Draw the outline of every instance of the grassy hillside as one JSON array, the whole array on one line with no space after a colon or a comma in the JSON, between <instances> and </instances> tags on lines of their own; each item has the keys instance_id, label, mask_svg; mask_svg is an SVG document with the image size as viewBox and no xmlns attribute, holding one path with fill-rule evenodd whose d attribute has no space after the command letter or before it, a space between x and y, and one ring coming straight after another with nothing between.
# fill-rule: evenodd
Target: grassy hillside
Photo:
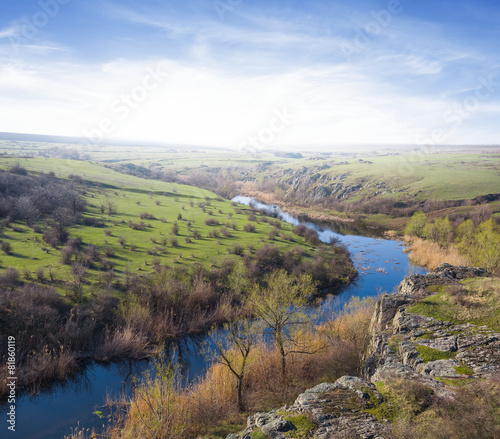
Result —
<instances>
[{"instance_id":1,"label":"grassy hillside","mask_svg":"<svg viewBox=\"0 0 500 439\"><path fill-rule=\"evenodd\" d=\"M56 159L34 158L30 159L5 159L0 162L0 186L0 363L6 364L8 335L15 334L17 344L22 347L16 358L19 375L18 388L36 391L41 386L65 378L76 371L81 360L90 358L104 362L126 358L142 358L155 354L157 343L183 335L204 333L211 327L250 314L247 301L253 287L265 284L274 272L280 271L294 283L303 275L309 281L312 295L320 288L337 287L352 280L357 274L346 250L338 245L321 246L315 233L305 228L297 228L253 209L221 198L211 192L192 186L144 179L118 173L98 163ZM7 369L0 367L0 383L6 383ZM7 394L7 387L0 384L0 399Z\"/></svg>"},{"instance_id":2,"label":"grassy hillside","mask_svg":"<svg viewBox=\"0 0 500 439\"><path fill-rule=\"evenodd\" d=\"M85 190L88 206L81 223L70 229L72 239L81 238L83 245L95 245L119 279L127 272L143 274L153 271L158 266L191 266L198 263L211 268L219 266L224 258L240 259L239 254L255 251L269 241L269 233L273 235L271 242L283 251L298 245L302 246L306 256L313 254L314 248L302 238L292 234L292 225L263 217L259 212L252 214L252 209L221 199L211 192L191 186L143 179L118 173L106 168L102 164L58 159L1 160L0 166L7 169L15 162L34 172L54 172L60 179L72 176L74 181ZM32 228L17 222L3 230L2 241L8 241L12 247L12 252L1 256L2 268L12 267L21 271L22 275L36 277L35 271L41 267L45 269L47 277L50 270L60 280L70 278L70 265L61 265L61 248L53 248L42 240L43 228L36 233ZM102 267L94 267L89 273L87 290L102 277Z\"/></svg>"}]
</instances>

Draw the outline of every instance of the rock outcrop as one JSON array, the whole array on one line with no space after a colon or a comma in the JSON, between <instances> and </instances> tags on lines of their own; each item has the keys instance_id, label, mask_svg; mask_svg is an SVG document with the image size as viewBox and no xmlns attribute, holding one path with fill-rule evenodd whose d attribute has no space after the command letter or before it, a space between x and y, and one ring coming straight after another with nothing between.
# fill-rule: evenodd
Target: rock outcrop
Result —
<instances>
[{"instance_id":1,"label":"rock outcrop","mask_svg":"<svg viewBox=\"0 0 500 439\"><path fill-rule=\"evenodd\" d=\"M388 423L381 423L372 415L365 411L378 404L382 401L382 397L373 384L361 378L346 376L339 379L334 383L323 383L299 395L293 405L267 413L258 413L248 418L247 427L242 433L229 435L226 439L251 439L253 433L260 430L264 435L270 438L279 439L294 437L293 433L297 428L294 424L297 420L308 419L311 425L308 437L326 439L346 439L350 438L381 439L392 437Z\"/></svg>"},{"instance_id":2,"label":"rock outcrop","mask_svg":"<svg viewBox=\"0 0 500 439\"><path fill-rule=\"evenodd\" d=\"M378 406L384 399L373 384L400 379L418 383L432 390L435 395L453 398L454 388L443 383L442 379L486 378L500 370L500 335L486 326L479 326L471 323L461 324L440 320L408 311L411 305L433 294L436 289L429 287L456 284L459 280L489 275L486 271L478 268L460 267L443 264L434 271L425 275L412 275L402 281L396 294L386 295L379 300L373 315L370 329L371 341L365 365L364 378L344 376L333 383L323 383L299 395L293 405L266 413L260 413L249 417L247 427L242 433L229 435L227 439L249 439L258 431L266 437L279 439L295 437L297 419L305 416L312 424L306 436L302 431L300 437L331 439L343 438L388 439L393 437L389 421L381 422L369 413L370 409ZM441 357L427 362L421 352L425 348Z\"/></svg>"}]
</instances>

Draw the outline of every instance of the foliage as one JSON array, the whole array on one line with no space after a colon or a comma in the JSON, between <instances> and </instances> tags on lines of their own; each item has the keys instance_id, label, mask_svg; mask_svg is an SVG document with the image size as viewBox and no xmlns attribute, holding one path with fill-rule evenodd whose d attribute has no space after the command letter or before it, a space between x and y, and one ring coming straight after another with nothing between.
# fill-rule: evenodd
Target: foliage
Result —
<instances>
[{"instance_id":1,"label":"foliage","mask_svg":"<svg viewBox=\"0 0 500 439\"><path fill-rule=\"evenodd\" d=\"M306 325L307 319L304 310L315 289L315 285L310 275L290 276L283 270L279 270L270 274L265 287L256 286L251 292L249 301L254 312L267 325L271 332L275 343L280 353L282 365L282 378L286 379L286 356L296 349L305 350L305 348L298 346L298 339L292 329L299 325Z\"/></svg>"},{"instance_id":2,"label":"foliage","mask_svg":"<svg viewBox=\"0 0 500 439\"><path fill-rule=\"evenodd\" d=\"M418 237L425 238L426 234L427 218L424 212L420 211L415 212L409 221L405 229L405 234L412 236L416 236Z\"/></svg>"}]
</instances>

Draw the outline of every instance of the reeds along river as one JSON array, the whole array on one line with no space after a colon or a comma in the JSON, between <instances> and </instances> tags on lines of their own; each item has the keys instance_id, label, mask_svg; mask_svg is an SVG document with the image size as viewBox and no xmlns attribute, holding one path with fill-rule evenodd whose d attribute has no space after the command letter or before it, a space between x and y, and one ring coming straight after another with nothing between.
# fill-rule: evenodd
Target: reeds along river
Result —
<instances>
[{"instance_id":1,"label":"reeds along river","mask_svg":"<svg viewBox=\"0 0 500 439\"><path fill-rule=\"evenodd\" d=\"M99 428L108 421L94 414L97 410L106 413L103 408L107 395L116 396L121 393L130 393L134 376L140 375L152 367L149 361L128 361L122 363L105 366L91 363L77 376L63 385L55 387L34 397L23 395L16 402L16 432L7 431L7 407L1 407L0 437L7 437L27 439L59 439L70 432L72 427ZM380 237L377 231L363 227L358 224L317 222L304 217L296 218L285 213L275 206L269 206L247 197L237 197L233 200L246 205L252 204L258 209L271 210L273 214L294 225L304 224L317 232L321 241L328 243L335 239L340 240L349 250L360 275L356 281L344 290L331 301L325 303L324 308L341 308L353 295L362 298L378 295L381 291L392 292L407 273L424 272L423 269L411 265L401 243ZM187 380L193 380L200 376L208 365L208 360L200 354L200 343L204 339L184 338L166 347L172 352Z\"/></svg>"}]
</instances>

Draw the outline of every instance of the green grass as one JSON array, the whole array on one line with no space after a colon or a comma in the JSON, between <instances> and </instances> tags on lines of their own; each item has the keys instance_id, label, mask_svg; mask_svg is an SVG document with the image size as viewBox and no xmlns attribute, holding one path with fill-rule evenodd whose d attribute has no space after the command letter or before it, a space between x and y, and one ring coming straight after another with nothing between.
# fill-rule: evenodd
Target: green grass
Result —
<instances>
[{"instance_id":1,"label":"green grass","mask_svg":"<svg viewBox=\"0 0 500 439\"><path fill-rule=\"evenodd\" d=\"M252 170L252 174L258 180L264 177L273 175L288 169L294 170L307 168L310 175L325 175L332 179L341 176L343 184L352 185L362 183L362 187L352 199L372 196L377 192L386 192L385 197L411 196L419 200L436 199L455 200L472 198L490 193L500 193L500 180L498 176L500 169L499 155L478 153L472 149L468 152L453 150L437 154L403 155L379 155L351 156L330 154L321 158L314 152L305 155L304 159L290 159L276 156L269 152L261 152L257 155L245 153L239 151L195 148L162 148L153 146L149 148L105 146L98 145L83 152L92 160L114 164L133 164L151 169L170 171L184 175L197 171L212 169L240 168L247 171ZM32 142L18 142L14 145L0 141L0 151L12 154L39 154L55 145ZM3 159L4 163L18 160L23 166L25 160L37 162L40 170L44 170L44 158L28 159L14 159ZM69 160L59 160L54 172L63 173L75 165L68 165ZM90 176L93 171L87 166L85 161L78 161L81 173ZM263 164L267 166L256 172L255 167ZM382 183L385 189L381 190L374 186ZM66 145L70 148L80 149L79 145ZM362 163L360 158L371 163Z\"/></svg>"},{"instance_id":2,"label":"green grass","mask_svg":"<svg viewBox=\"0 0 500 439\"><path fill-rule=\"evenodd\" d=\"M195 264L201 264L207 267L219 267L225 258L238 259L242 257L230 254L234 245L242 245L244 253L253 252L267 243L273 244L283 251L298 245L303 247L306 257L314 252L315 248L292 233L293 226L280 221L279 235L273 240L269 240L268 236L275 226L262 221L261 213L256 212L256 221L251 222L255 227L255 233L245 231L251 209L242 205L234 205L229 201L218 198L215 194L195 187L142 179L119 174L100 165L83 162L46 159L30 159L20 164L29 170L34 171L57 169L57 174L63 178L73 174L79 174L89 182L86 187L88 208L83 217L91 217L103 222L104 227L75 226L70 229L71 238L81 238L85 245L94 245L99 248L102 256L106 247L112 255L108 258L114 265L115 274L122 279L127 272L143 275L153 271L153 264L191 267ZM0 255L1 268L14 267L22 273L27 270L32 273L40 267L48 271L52 269L57 279L64 281L70 279L69 266L60 264L62 250L52 248L42 240L42 235L19 223L12 223L13 228L4 228L0 240L10 242L13 253ZM88 295L103 273L96 269L89 269L86 290ZM101 212L100 205L112 202L117 212L110 215ZM134 230L128 224L143 221L147 226L145 230ZM192 231L196 230L201 235L201 239L193 239L188 229L188 222L192 223ZM218 222L218 226L206 225L205 220L214 220ZM175 222L180 230L177 235L171 234ZM140 219L142 213L152 215L154 219ZM219 231L220 237L208 237L215 230ZM222 236L223 229L229 230L229 236ZM172 245L172 238L177 239L177 246ZM120 245L120 239L125 239L125 246Z\"/></svg>"},{"instance_id":3,"label":"green grass","mask_svg":"<svg viewBox=\"0 0 500 439\"><path fill-rule=\"evenodd\" d=\"M291 437L293 438L304 439L310 437L311 432L317 427L315 423L311 420L309 416L305 415L297 415L295 416L285 417L285 419L291 423L295 428L295 430L291 431Z\"/></svg>"},{"instance_id":4,"label":"green grass","mask_svg":"<svg viewBox=\"0 0 500 439\"><path fill-rule=\"evenodd\" d=\"M464 289L462 302L456 299L452 296L450 287L442 287L441 292L433 296L428 297L408 308L408 312L429 316L441 321L449 321L460 324L463 323L472 323L481 326L485 325L496 331L500 331L500 280L497 278L476 278L462 282Z\"/></svg>"},{"instance_id":5,"label":"green grass","mask_svg":"<svg viewBox=\"0 0 500 439\"><path fill-rule=\"evenodd\" d=\"M455 371L460 374L465 375L473 376L474 375L474 371L470 367L464 366L457 366L459 367L455 367Z\"/></svg>"},{"instance_id":6,"label":"green grass","mask_svg":"<svg viewBox=\"0 0 500 439\"><path fill-rule=\"evenodd\" d=\"M416 345L416 348L419 353L419 355L425 363L433 361L442 360L453 358L457 355L453 352L445 352L434 349L424 346L420 345Z\"/></svg>"},{"instance_id":7,"label":"green grass","mask_svg":"<svg viewBox=\"0 0 500 439\"><path fill-rule=\"evenodd\" d=\"M460 388L464 387L474 382L477 379L467 378L449 378L435 377L435 379L443 383L453 387Z\"/></svg>"},{"instance_id":8,"label":"green grass","mask_svg":"<svg viewBox=\"0 0 500 439\"><path fill-rule=\"evenodd\" d=\"M251 433L251 439L266 439L269 437L263 433L263 432L259 430L256 430Z\"/></svg>"},{"instance_id":9,"label":"green grass","mask_svg":"<svg viewBox=\"0 0 500 439\"><path fill-rule=\"evenodd\" d=\"M245 428L246 418L242 416L242 419L238 422L224 422L211 429L207 434L202 437L206 438L218 438L225 439L229 434L233 433L237 433Z\"/></svg>"},{"instance_id":10,"label":"green grass","mask_svg":"<svg viewBox=\"0 0 500 439\"><path fill-rule=\"evenodd\" d=\"M430 399L433 393L431 389L414 382L402 380L396 380L392 382L379 382L375 384L378 390L383 397L383 402L375 406L365 410L365 412L369 413L376 417L381 423L386 419L392 423L394 423L400 419L411 418L425 411L430 403Z\"/></svg>"}]
</instances>

